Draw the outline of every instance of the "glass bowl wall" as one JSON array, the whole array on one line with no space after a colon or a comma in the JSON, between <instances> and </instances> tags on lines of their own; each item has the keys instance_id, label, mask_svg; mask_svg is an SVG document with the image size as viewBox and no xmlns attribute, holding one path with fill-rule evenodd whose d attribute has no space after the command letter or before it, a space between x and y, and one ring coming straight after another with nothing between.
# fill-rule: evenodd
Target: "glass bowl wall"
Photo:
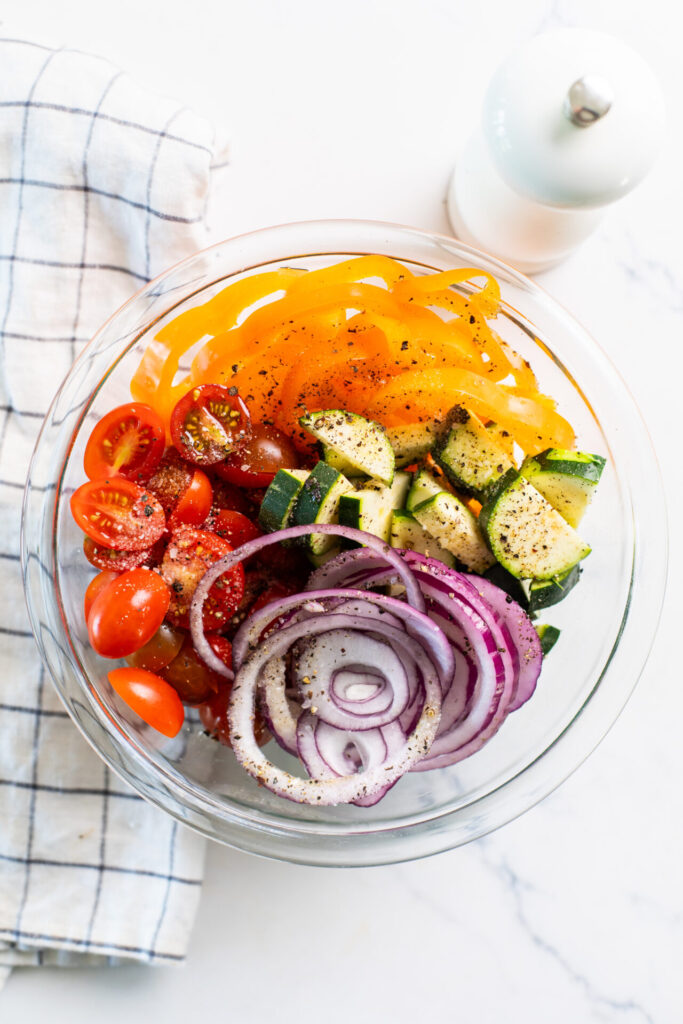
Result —
<instances>
[{"instance_id":1,"label":"glass bowl wall","mask_svg":"<svg viewBox=\"0 0 683 1024\"><path fill-rule=\"evenodd\" d=\"M75 364L51 406L36 447L26 491L23 530L24 575L29 608L40 651L64 703L87 739L114 770L146 797L200 832L244 850L301 863L350 866L393 862L423 856L459 845L495 828L527 809L561 782L599 742L624 705L642 669L656 629L665 584L666 532L663 498L654 453L634 403L605 355L571 316L538 287L508 267L449 239L395 226L365 222L333 221L280 226L226 241L183 261L140 291L104 325ZM311 269L362 253L382 253L401 260L416 274L466 265L491 271L500 281L504 305L495 328L531 363L543 390L558 399L560 412L576 427L578 447L606 455L607 463L597 498L581 528L592 549L579 588L542 618L563 630L560 641L545 664L537 693L478 754L449 769L406 776L375 808L309 808L283 801L260 788L238 767L231 752L204 736L194 711L179 736L168 741L146 726L113 695L105 676L110 666L89 647L82 611L83 592L93 572L82 555L82 536L69 514L69 497L83 481L82 454L92 425L113 406L129 400L129 380L146 344L165 321L208 298L237 277L285 265ZM289 760L272 742L267 752L282 765Z\"/></svg>"}]
</instances>

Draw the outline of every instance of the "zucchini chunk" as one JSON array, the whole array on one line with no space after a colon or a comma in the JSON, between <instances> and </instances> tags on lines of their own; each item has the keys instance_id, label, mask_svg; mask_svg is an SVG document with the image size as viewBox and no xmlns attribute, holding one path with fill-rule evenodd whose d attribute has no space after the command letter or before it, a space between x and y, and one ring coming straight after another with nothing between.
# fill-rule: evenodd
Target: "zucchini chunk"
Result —
<instances>
[{"instance_id":1,"label":"zucchini chunk","mask_svg":"<svg viewBox=\"0 0 683 1024\"><path fill-rule=\"evenodd\" d=\"M492 436L476 416L461 406L455 406L449 414L447 428L434 447L432 453L434 459L443 470L451 484L456 488L481 500L490 486L514 465L502 449L497 446Z\"/></svg>"},{"instance_id":2,"label":"zucchini chunk","mask_svg":"<svg viewBox=\"0 0 683 1024\"><path fill-rule=\"evenodd\" d=\"M539 637L542 652L544 657L553 649L562 632L557 628L549 624L540 624L535 627Z\"/></svg>"},{"instance_id":3,"label":"zucchini chunk","mask_svg":"<svg viewBox=\"0 0 683 1024\"><path fill-rule=\"evenodd\" d=\"M521 472L564 518L573 528L578 526L594 494L605 464L605 458L598 455L562 449L549 449L534 457L527 457L522 464Z\"/></svg>"},{"instance_id":4,"label":"zucchini chunk","mask_svg":"<svg viewBox=\"0 0 683 1024\"><path fill-rule=\"evenodd\" d=\"M403 508L392 513L390 541L392 547L415 551L428 557L436 558L451 568L455 568L455 559L453 555L442 547L435 539L428 534L411 513Z\"/></svg>"},{"instance_id":5,"label":"zucchini chunk","mask_svg":"<svg viewBox=\"0 0 683 1024\"><path fill-rule=\"evenodd\" d=\"M291 515L291 525L301 525L319 523L338 523L338 511L341 497L347 492L353 490L353 486L346 477L323 461L317 463L306 479L296 499ZM333 535L312 533L300 539L300 544L311 554L315 556L323 555L339 542Z\"/></svg>"},{"instance_id":6,"label":"zucchini chunk","mask_svg":"<svg viewBox=\"0 0 683 1024\"><path fill-rule=\"evenodd\" d=\"M523 585L527 593L528 610L530 614L534 614L563 600L578 582L582 571L580 565L576 565L566 572L550 579L525 581Z\"/></svg>"},{"instance_id":7,"label":"zucchini chunk","mask_svg":"<svg viewBox=\"0 0 683 1024\"><path fill-rule=\"evenodd\" d=\"M386 429L386 435L394 451L396 468L401 468L420 461L431 451L440 431L440 424L435 419L421 423L395 427Z\"/></svg>"},{"instance_id":8,"label":"zucchini chunk","mask_svg":"<svg viewBox=\"0 0 683 1024\"><path fill-rule=\"evenodd\" d=\"M395 464L394 452L382 426L357 414L337 409L305 414L298 422L332 453L343 458L346 470L350 475L364 474L386 485L391 484L394 476ZM327 453L325 461L331 462Z\"/></svg>"},{"instance_id":9,"label":"zucchini chunk","mask_svg":"<svg viewBox=\"0 0 683 1024\"><path fill-rule=\"evenodd\" d=\"M591 549L547 500L528 480L514 469L510 469L494 484L483 505L479 519L479 523L497 560L515 577L545 580L564 574L588 555Z\"/></svg>"},{"instance_id":10,"label":"zucchini chunk","mask_svg":"<svg viewBox=\"0 0 683 1024\"><path fill-rule=\"evenodd\" d=\"M419 524L444 548L452 554L471 571L482 574L493 564L495 560L482 538L476 517L456 496L445 491L440 492L417 505L411 512Z\"/></svg>"},{"instance_id":11,"label":"zucchini chunk","mask_svg":"<svg viewBox=\"0 0 683 1024\"><path fill-rule=\"evenodd\" d=\"M392 485L388 487L370 484L363 488L352 493L343 494L339 503L339 522L344 525L370 533L389 543L391 533L392 515L394 511L404 506L410 485L410 474L398 471L395 475Z\"/></svg>"},{"instance_id":12,"label":"zucchini chunk","mask_svg":"<svg viewBox=\"0 0 683 1024\"><path fill-rule=\"evenodd\" d=\"M273 532L283 529L288 525L292 510L305 481L309 475L308 471L301 470L279 469L264 495L259 512L259 524L265 532Z\"/></svg>"},{"instance_id":13,"label":"zucchini chunk","mask_svg":"<svg viewBox=\"0 0 683 1024\"><path fill-rule=\"evenodd\" d=\"M406 510L411 512L420 504L429 498L434 496L444 491L444 489L436 476L428 470L423 468L418 470L414 476L406 500Z\"/></svg>"}]
</instances>

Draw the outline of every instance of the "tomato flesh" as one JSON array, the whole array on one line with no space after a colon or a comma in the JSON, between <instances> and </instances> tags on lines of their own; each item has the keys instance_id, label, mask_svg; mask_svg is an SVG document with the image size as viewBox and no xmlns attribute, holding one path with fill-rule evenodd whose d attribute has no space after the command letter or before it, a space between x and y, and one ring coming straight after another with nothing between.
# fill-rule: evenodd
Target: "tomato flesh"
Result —
<instances>
[{"instance_id":1,"label":"tomato flesh","mask_svg":"<svg viewBox=\"0 0 683 1024\"><path fill-rule=\"evenodd\" d=\"M174 407L170 421L171 436L175 446L184 457L199 465L212 465L226 458L249 434L251 429L248 409L233 387L229 389L221 385L205 384L192 389Z\"/></svg>"},{"instance_id":2,"label":"tomato flesh","mask_svg":"<svg viewBox=\"0 0 683 1024\"><path fill-rule=\"evenodd\" d=\"M101 572L91 580L86 589L84 597L84 616L86 623L95 600L99 593L103 590L112 582L118 578L119 573L111 570L106 570Z\"/></svg>"},{"instance_id":3,"label":"tomato flesh","mask_svg":"<svg viewBox=\"0 0 683 1024\"><path fill-rule=\"evenodd\" d=\"M210 532L189 527L183 527L174 532L164 554L160 569L161 575L171 590L171 599L167 618L174 625L189 628L189 610L197 585L208 568L219 559L230 553L232 549L226 541ZM239 606L244 590L244 570L239 563L228 571L212 585L203 608L203 625L205 631L217 631L226 625L235 609Z\"/></svg>"},{"instance_id":4,"label":"tomato flesh","mask_svg":"<svg viewBox=\"0 0 683 1024\"><path fill-rule=\"evenodd\" d=\"M266 424L257 424L252 429L251 435L240 445L238 449L223 462L215 467L217 473L228 482L247 488L268 487L278 470L282 468L298 468L300 464L296 449L287 435L273 426Z\"/></svg>"},{"instance_id":5,"label":"tomato flesh","mask_svg":"<svg viewBox=\"0 0 683 1024\"><path fill-rule=\"evenodd\" d=\"M178 695L168 682L152 672L139 668L119 668L108 672L108 680L117 694L143 721L167 737L172 737L178 734L184 722L184 708Z\"/></svg>"},{"instance_id":6,"label":"tomato flesh","mask_svg":"<svg viewBox=\"0 0 683 1024\"><path fill-rule=\"evenodd\" d=\"M72 495L70 503L72 514L77 524L96 544L118 550L137 551L150 547L160 538L165 529L165 516L160 504L151 492L124 478L90 481L82 485Z\"/></svg>"},{"instance_id":7,"label":"tomato flesh","mask_svg":"<svg viewBox=\"0 0 683 1024\"><path fill-rule=\"evenodd\" d=\"M112 410L95 425L87 443L84 455L84 470L89 479L96 480L121 476L140 483L144 482L157 466L163 454L165 434L163 422L157 413L148 405L141 403L129 403Z\"/></svg>"},{"instance_id":8,"label":"tomato flesh","mask_svg":"<svg viewBox=\"0 0 683 1024\"><path fill-rule=\"evenodd\" d=\"M213 503L210 515L213 516L223 509L241 512L242 514L249 515L250 509L250 504L245 495L240 489L216 476L212 478L213 496Z\"/></svg>"},{"instance_id":9,"label":"tomato flesh","mask_svg":"<svg viewBox=\"0 0 683 1024\"><path fill-rule=\"evenodd\" d=\"M189 484L180 497L168 520L168 528L172 531L182 525L201 526L206 520L211 508L213 499L213 492L210 480L202 470L196 469L192 475Z\"/></svg>"},{"instance_id":10,"label":"tomato flesh","mask_svg":"<svg viewBox=\"0 0 683 1024\"><path fill-rule=\"evenodd\" d=\"M158 574L152 570L140 568L125 572L98 593L91 606L87 622L90 642L95 651L103 657L114 658L124 657L143 647L154 635L163 621L169 606L170 594L168 587Z\"/></svg>"},{"instance_id":11,"label":"tomato flesh","mask_svg":"<svg viewBox=\"0 0 683 1024\"><path fill-rule=\"evenodd\" d=\"M148 481L147 485L161 505L167 518L171 515L182 496L192 481L193 471L174 448L169 448L165 453L158 468Z\"/></svg>"},{"instance_id":12,"label":"tomato flesh","mask_svg":"<svg viewBox=\"0 0 683 1024\"><path fill-rule=\"evenodd\" d=\"M153 672L157 672L169 665L178 654L183 644L186 635L183 631L176 629L166 622L162 622L158 629L148 642L136 651L126 657L126 661L130 666L141 668Z\"/></svg>"},{"instance_id":13,"label":"tomato flesh","mask_svg":"<svg viewBox=\"0 0 683 1024\"><path fill-rule=\"evenodd\" d=\"M85 537L83 545L84 555L89 563L100 570L121 572L147 565L152 564L154 548L144 548L138 551L125 551L104 547L95 543L90 537Z\"/></svg>"}]
</instances>

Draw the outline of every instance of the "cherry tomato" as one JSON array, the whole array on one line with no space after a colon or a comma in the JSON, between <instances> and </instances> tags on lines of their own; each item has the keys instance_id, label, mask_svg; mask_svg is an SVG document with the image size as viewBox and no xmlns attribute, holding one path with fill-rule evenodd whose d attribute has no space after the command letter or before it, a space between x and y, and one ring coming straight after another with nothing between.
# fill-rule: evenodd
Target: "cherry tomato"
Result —
<instances>
[{"instance_id":1,"label":"cherry tomato","mask_svg":"<svg viewBox=\"0 0 683 1024\"><path fill-rule=\"evenodd\" d=\"M108 679L117 694L142 720L165 736L174 737L180 730L184 721L184 708L175 690L160 676L140 668L119 668L108 672Z\"/></svg>"},{"instance_id":2,"label":"cherry tomato","mask_svg":"<svg viewBox=\"0 0 683 1024\"><path fill-rule=\"evenodd\" d=\"M261 536L262 531L246 516L237 511L221 510L211 519L211 530L218 536L226 540L234 549L251 540Z\"/></svg>"},{"instance_id":3,"label":"cherry tomato","mask_svg":"<svg viewBox=\"0 0 683 1024\"><path fill-rule=\"evenodd\" d=\"M232 669L232 645L227 638L219 634L207 634L206 637L213 651L224 663L230 669Z\"/></svg>"},{"instance_id":4,"label":"cherry tomato","mask_svg":"<svg viewBox=\"0 0 683 1024\"><path fill-rule=\"evenodd\" d=\"M171 415L170 426L173 443L181 454L192 462L202 465L212 465L226 458L250 434L250 419L248 409L237 393L236 389L214 384L204 384L190 390L176 405Z\"/></svg>"},{"instance_id":5,"label":"cherry tomato","mask_svg":"<svg viewBox=\"0 0 683 1024\"><path fill-rule=\"evenodd\" d=\"M160 504L151 492L123 478L116 478L112 480L90 481L82 485L72 495L70 503L72 514L77 524L96 544L120 550L137 551L149 547L159 539L165 530L165 516Z\"/></svg>"},{"instance_id":6,"label":"cherry tomato","mask_svg":"<svg viewBox=\"0 0 683 1024\"><path fill-rule=\"evenodd\" d=\"M214 476L212 480L213 494L213 504L210 515L213 515L223 509L240 512L243 514L248 515L250 511L250 504L242 491L218 477Z\"/></svg>"},{"instance_id":7,"label":"cherry tomato","mask_svg":"<svg viewBox=\"0 0 683 1024\"><path fill-rule=\"evenodd\" d=\"M160 503L166 516L170 516L184 493L192 481L193 469L180 456L175 448L169 448L165 453L158 468L148 481L147 485Z\"/></svg>"},{"instance_id":8,"label":"cherry tomato","mask_svg":"<svg viewBox=\"0 0 683 1024\"><path fill-rule=\"evenodd\" d=\"M155 546L137 551L126 551L99 546L91 538L85 537L83 545L84 555L90 564L101 570L111 570L118 573L142 566L151 564L150 559L152 559Z\"/></svg>"},{"instance_id":9,"label":"cherry tomato","mask_svg":"<svg viewBox=\"0 0 683 1024\"><path fill-rule=\"evenodd\" d=\"M183 631L176 629L166 622L162 622L157 631L147 643L139 649L126 657L126 661L130 666L141 668L153 672L157 672L169 665L178 654L183 644L186 635Z\"/></svg>"},{"instance_id":10,"label":"cherry tomato","mask_svg":"<svg viewBox=\"0 0 683 1024\"><path fill-rule=\"evenodd\" d=\"M189 608L197 585L209 566L233 550L226 541L210 532L189 527L180 527L171 537L161 564L161 575L171 589L171 600L167 618L173 625L189 627ZM205 631L217 631L225 626L233 612L239 605L244 592L244 570L239 563L217 580L211 588L203 608L203 623Z\"/></svg>"},{"instance_id":11,"label":"cherry tomato","mask_svg":"<svg viewBox=\"0 0 683 1024\"><path fill-rule=\"evenodd\" d=\"M205 522L212 506L213 496L212 486L209 479L202 470L196 469L192 475L189 484L180 497L168 520L168 528L172 531L182 525L200 526Z\"/></svg>"},{"instance_id":12,"label":"cherry tomato","mask_svg":"<svg viewBox=\"0 0 683 1024\"><path fill-rule=\"evenodd\" d=\"M205 730L210 737L218 740L222 744L230 748L228 712L228 707L232 685L222 678L220 688L211 698L199 707L199 716ZM261 714L257 709L255 716L254 727L255 738L258 744L262 746L271 738Z\"/></svg>"},{"instance_id":13,"label":"cherry tomato","mask_svg":"<svg viewBox=\"0 0 683 1024\"><path fill-rule=\"evenodd\" d=\"M310 564L302 550L297 548L286 548L279 544L273 544L262 550L257 556L257 560L264 570L276 575L282 576L289 580L305 582L306 578L310 572ZM301 585L296 589L302 589Z\"/></svg>"},{"instance_id":14,"label":"cherry tomato","mask_svg":"<svg viewBox=\"0 0 683 1024\"><path fill-rule=\"evenodd\" d=\"M299 592L301 588L298 586L289 586L284 583L275 581L268 586L261 593L254 602L249 610L250 615L251 614L260 610L272 602L279 600L285 597Z\"/></svg>"},{"instance_id":15,"label":"cherry tomato","mask_svg":"<svg viewBox=\"0 0 683 1024\"><path fill-rule=\"evenodd\" d=\"M163 672L163 676L174 688L184 703L199 704L209 700L213 694L217 692L224 680L220 675L209 668L195 649L190 637L186 636L179 653ZM208 633L207 639L216 652L225 651L224 647L216 644L216 640ZM231 646L228 641L221 637L219 638L226 646L231 665ZM218 655L224 660L224 656Z\"/></svg>"},{"instance_id":16,"label":"cherry tomato","mask_svg":"<svg viewBox=\"0 0 683 1024\"><path fill-rule=\"evenodd\" d=\"M268 486L280 468L299 468L299 457L293 444L285 434L273 426L265 424L256 424L252 429L251 435L240 445L238 449L223 462L215 467L218 474L228 482L247 488L259 488Z\"/></svg>"},{"instance_id":17,"label":"cherry tomato","mask_svg":"<svg viewBox=\"0 0 683 1024\"><path fill-rule=\"evenodd\" d=\"M156 632L163 620L169 607L170 593L167 585L155 571L141 568L124 572L97 595L91 607L87 623L90 642L95 651L102 656L113 658L125 657L145 645Z\"/></svg>"},{"instance_id":18,"label":"cherry tomato","mask_svg":"<svg viewBox=\"0 0 683 1024\"><path fill-rule=\"evenodd\" d=\"M84 616L86 623L94 601L98 594L119 576L118 572L107 570L101 572L91 580L86 589L84 597Z\"/></svg>"},{"instance_id":19,"label":"cherry tomato","mask_svg":"<svg viewBox=\"0 0 683 1024\"><path fill-rule=\"evenodd\" d=\"M96 480L121 476L137 482L144 482L155 469L161 459L164 449L165 430L162 420L150 406L140 403L129 403L112 410L96 424L87 443L84 456L84 470L89 479Z\"/></svg>"}]
</instances>

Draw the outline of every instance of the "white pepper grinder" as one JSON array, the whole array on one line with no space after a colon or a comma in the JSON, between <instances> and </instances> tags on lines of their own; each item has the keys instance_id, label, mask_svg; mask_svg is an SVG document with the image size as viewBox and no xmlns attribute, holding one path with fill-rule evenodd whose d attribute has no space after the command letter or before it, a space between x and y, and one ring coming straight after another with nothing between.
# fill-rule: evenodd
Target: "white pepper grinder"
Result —
<instances>
[{"instance_id":1,"label":"white pepper grinder","mask_svg":"<svg viewBox=\"0 0 683 1024\"><path fill-rule=\"evenodd\" d=\"M448 193L448 213L457 237L502 259L526 273L538 272L559 263L590 235L601 218L603 208L626 194L646 176L661 146L665 121L661 88L647 64L630 46L607 34L575 29L561 29L532 37L499 67L490 83L484 101L481 126L458 159Z\"/></svg>"}]
</instances>

